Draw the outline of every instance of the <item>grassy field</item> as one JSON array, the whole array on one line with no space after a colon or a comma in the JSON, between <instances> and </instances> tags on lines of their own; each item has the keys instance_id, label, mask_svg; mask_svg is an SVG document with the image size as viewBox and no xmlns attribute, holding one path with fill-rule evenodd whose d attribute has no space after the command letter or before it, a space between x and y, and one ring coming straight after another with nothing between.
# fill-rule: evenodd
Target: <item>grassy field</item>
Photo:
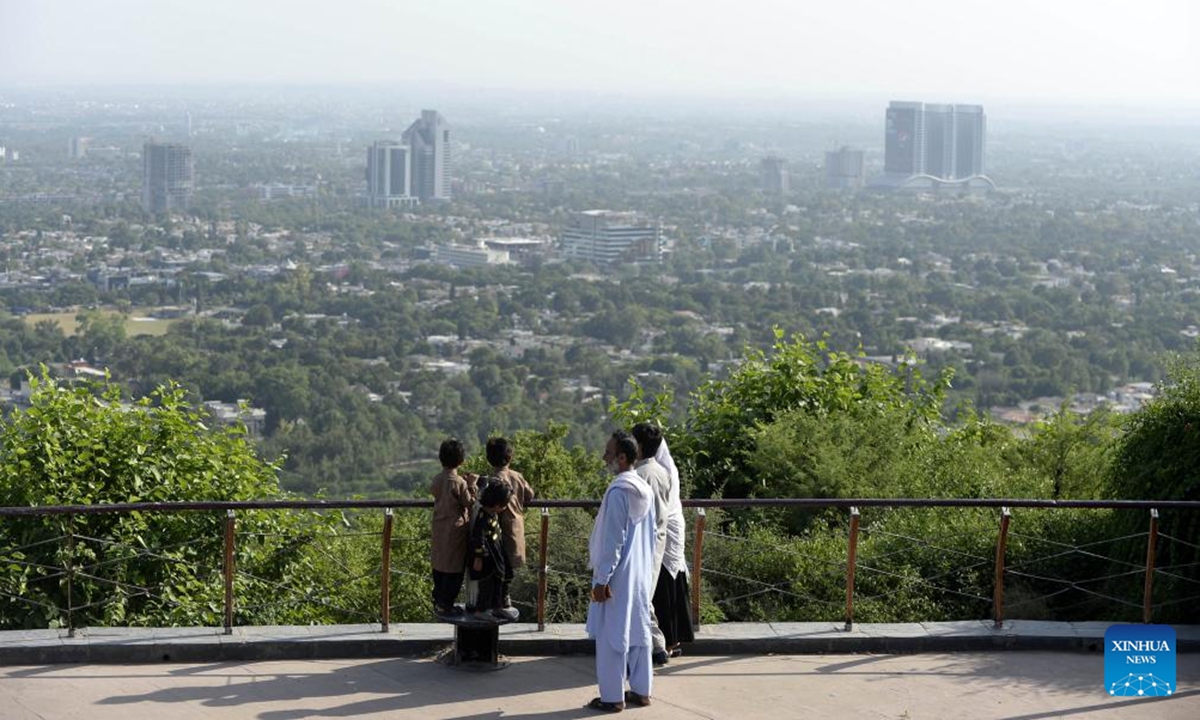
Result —
<instances>
[{"instance_id":1,"label":"grassy field","mask_svg":"<svg viewBox=\"0 0 1200 720\"><path fill-rule=\"evenodd\" d=\"M153 309L147 308L132 310L129 318L126 323L126 330L127 336L148 335L163 335L176 320L164 320L148 317ZM48 320L58 324L66 336L73 336L77 330L76 317L80 311L55 313L32 313L24 316L25 323L31 327L43 320ZM102 308L99 312L111 315L118 314L116 310Z\"/></svg>"}]
</instances>

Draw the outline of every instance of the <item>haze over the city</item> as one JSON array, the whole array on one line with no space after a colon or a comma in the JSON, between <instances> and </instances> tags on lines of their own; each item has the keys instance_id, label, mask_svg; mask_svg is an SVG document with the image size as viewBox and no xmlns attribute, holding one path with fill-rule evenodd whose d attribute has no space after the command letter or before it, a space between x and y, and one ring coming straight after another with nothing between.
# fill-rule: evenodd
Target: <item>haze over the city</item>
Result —
<instances>
[{"instance_id":1,"label":"haze over the city","mask_svg":"<svg viewBox=\"0 0 1200 720\"><path fill-rule=\"evenodd\" d=\"M459 621L462 560L436 560L451 536L477 582L469 628L521 619L580 627L597 596L592 509L631 460L655 496L657 528L610 524L622 504L601 500L601 536L619 527L658 579L652 601L668 649L692 622L766 628L763 642L825 641L836 626L848 642L1009 644L1035 620L1037 648L1051 635L1078 653L1105 622L1194 623L1200 570L1200 238L1200 2L910 1L514 0L0 0L0 632L21 631L15 650L0 637L0 663L65 657L154 659L232 648L215 633L294 624L302 634L260 633L312 655L317 625L337 624L390 643L400 622ZM178 702L181 693L235 713L264 697L313 714L462 713L419 689L379 699L260 683L245 693L218 671L203 695L167 671L153 693L100 698L96 708ZM943 661L981 715L1006 707L1022 682L1060 696L1061 677L988 668L977 687ZM487 690L475 709L549 708L545 681L527 693ZM911 690L856 706L896 718L918 713ZM524 570L508 574L508 541L523 538L529 529ZM0 719L34 712L6 685ZM658 426L675 472L656 466ZM478 498L471 555L464 516ZM636 610L627 579L611 597ZM224 500L251 501L254 511L222 512ZM1156 702L1155 719L1191 715ZM665 648L639 665L677 661ZM1099 711L1094 698L1064 714Z\"/></svg>"},{"instance_id":2,"label":"haze over the city","mask_svg":"<svg viewBox=\"0 0 1200 720\"><path fill-rule=\"evenodd\" d=\"M821 4L750 0L732 5L704 0L614 0L601 4L533 0L417 2L280 0L248 3L218 0L203 3L67 0L51 3L0 0L0 23L7 29L0 50L0 87L118 85L260 84L341 85L392 83L450 88L645 95L807 98L824 99L902 97L983 101L999 99L1060 103L1100 102L1113 106L1151 103L1174 111L1200 106L1198 9L1189 0L1149 0L1138 3L1016 0L989 4L924 0L887 4L858 0Z\"/></svg>"}]
</instances>

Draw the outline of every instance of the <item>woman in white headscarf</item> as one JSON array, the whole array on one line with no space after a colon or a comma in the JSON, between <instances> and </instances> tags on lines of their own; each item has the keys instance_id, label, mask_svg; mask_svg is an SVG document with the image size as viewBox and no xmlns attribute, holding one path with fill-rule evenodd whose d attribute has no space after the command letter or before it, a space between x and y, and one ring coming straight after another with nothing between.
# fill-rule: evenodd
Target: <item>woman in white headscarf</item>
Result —
<instances>
[{"instance_id":1,"label":"woman in white headscarf","mask_svg":"<svg viewBox=\"0 0 1200 720\"><path fill-rule=\"evenodd\" d=\"M682 504L679 472L664 438L655 455L655 460L667 470L670 476L671 487L667 505L667 531L662 566L653 597L653 603L658 624L665 638L668 651L673 657L681 654L680 643L694 641L691 617L688 571L685 559L685 522Z\"/></svg>"}]
</instances>

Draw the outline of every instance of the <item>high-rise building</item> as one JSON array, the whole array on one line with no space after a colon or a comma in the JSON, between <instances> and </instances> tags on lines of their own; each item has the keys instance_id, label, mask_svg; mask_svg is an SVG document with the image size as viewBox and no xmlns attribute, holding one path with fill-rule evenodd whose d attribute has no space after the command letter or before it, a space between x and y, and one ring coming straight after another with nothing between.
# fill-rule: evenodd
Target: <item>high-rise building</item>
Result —
<instances>
[{"instance_id":1,"label":"high-rise building","mask_svg":"<svg viewBox=\"0 0 1200 720\"><path fill-rule=\"evenodd\" d=\"M76 160L85 158L87 154L90 137L72 136L68 142L68 155L69 159Z\"/></svg>"},{"instance_id":2,"label":"high-rise building","mask_svg":"<svg viewBox=\"0 0 1200 720\"><path fill-rule=\"evenodd\" d=\"M761 166L763 188L767 193L775 195L783 195L788 193L790 189L790 180L787 159L771 156L762 159Z\"/></svg>"},{"instance_id":3,"label":"high-rise building","mask_svg":"<svg viewBox=\"0 0 1200 720\"><path fill-rule=\"evenodd\" d=\"M857 150L844 146L836 150L825 152L825 187L840 189L857 188L863 186L864 176L864 154L862 150Z\"/></svg>"},{"instance_id":4,"label":"high-rise building","mask_svg":"<svg viewBox=\"0 0 1200 720\"><path fill-rule=\"evenodd\" d=\"M956 143L955 156L955 176L961 178L985 174L984 161L984 152L986 121L982 106L978 105L961 105L955 105L954 119Z\"/></svg>"},{"instance_id":5,"label":"high-rise building","mask_svg":"<svg viewBox=\"0 0 1200 720\"><path fill-rule=\"evenodd\" d=\"M449 199L451 195L451 183L450 131L447 121L435 110L423 110L420 117L402 134L402 142L411 148L411 179L412 193L422 201L441 200Z\"/></svg>"},{"instance_id":6,"label":"high-rise building","mask_svg":"<svg viewBox=\"0 0 1200 720\"><path fill-rule=\"evenodd\" d=\"M191 203L194 181L191 149L184 144L145 142L143 149L143 206L146 211L155 214L187 209Z\"/></svg>"},{"instance_id":7,"label":"high-rise building","mask_svg":"<svg viewBox=\"0 0 1200 720\"><path fill-rule=\"evenodd\" d=\"M372 207L385 208L401 207L416 204L417 200L412 193L412 154L410 146L392 141L377 141L368 150L366 175L367 181L367 204Z\"/></svg>"},{"instance_id":8,"label":"high-rise building","mask_svg":"<svg viewBox=\"0 0 1200 720\"><path fill-rule=\"evenodd\" d=\"M886 112L885 141L885 173L896 175L915 175L924 173L924 115L922 103L892 101Z\"/></svg>"},{"instance_id":9,"label":"high-rise building","mask_svg":"<svg viewBox=\"0 0 1200 720\"><path fill-rule=\"evenodd\" d=\"M926 104L924 108L924 173L939 178L954 178L955 141L954 126L955 119L953 106L944 104Z\"/></svg>"},{"instance_id":10,"label":"high-rise building","mask_svg":"<svg viewBox=\"0 0 1200 720\"><path fill-rule=\"evenodd\" d=\"M661 256L661 229L633 212L618 212L603 210L591 210L576 213L562 233L562 248L564 257L588 261L601 265L622 261L658 261Z\"/></svg>"},{"instance_id":11,"label":"high-rise building","mask_svg":"<svg viewBox=\"0 0 1200 720\"><path fill-rule=\"evenodd\" d=\"M892 101L885 114L885 174L879 183L886 185L947 184L992 184L984 175L984 153L986 121L982 106L968 105L928 104ZM909 182L919 177L920 183Z\"/></svg>"}]
</instances>

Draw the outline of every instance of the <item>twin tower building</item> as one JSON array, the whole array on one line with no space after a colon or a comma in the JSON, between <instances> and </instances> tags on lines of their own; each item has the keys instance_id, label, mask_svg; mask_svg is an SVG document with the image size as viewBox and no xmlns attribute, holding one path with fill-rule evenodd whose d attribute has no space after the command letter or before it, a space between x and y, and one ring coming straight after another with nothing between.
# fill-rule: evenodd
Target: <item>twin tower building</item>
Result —
<instances>
[{"instance_id":1,"label":"twin tower building","mask_svg":"<svg viewBox=\"0 0 1200 720\"><path fill-rule=\"evenodd\" d=\"M871 184L904 187L934 187L948 185L976 186L993 184L984 173L984 157L986 118L981 105L956 105L893 101L886 110L884 175Z\"/></svg>"},{"instance_id":2,"label":"twin tower building","mask_svg":"<svg viewBox=\"0 0 1200 720\"><path fill-rule=\"evenodd\" d=\"M368 150L366 177L367 181L366 204L372 207L383 208L407 207L422 202L448 200L451 195L451 174L450 129L445 119L435 110L423 110L420 118L411 124L398 141L377 141Z\"/></svg>"}]
</instances>

